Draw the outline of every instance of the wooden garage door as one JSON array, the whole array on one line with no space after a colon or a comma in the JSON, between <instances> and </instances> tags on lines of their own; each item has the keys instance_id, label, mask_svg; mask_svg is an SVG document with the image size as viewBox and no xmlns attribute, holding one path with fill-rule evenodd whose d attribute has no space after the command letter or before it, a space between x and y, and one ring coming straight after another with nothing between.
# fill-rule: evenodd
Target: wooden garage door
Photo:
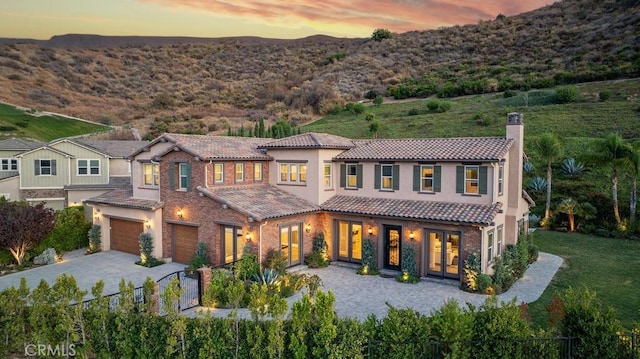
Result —
<instances>
[{"instance_id":1,"label":"wooden garage door","mask_svg":"<svg viewBox=\"0 0 640 359\"><path fill-rule=\"evenodd\" d=\"M110 237L111 239L111 249L138 255L140 254L139 239L140 233L144 231L143 224L142 222L131 221L112 218L110 219L111 233Z\"/></svg>"},{"instance_id":2,"label":"wooden garage door","mask_svg":"<svg viewBox=\"0 0 640 359\"><path fill-rule=\"evenodd\" d=\"M198 241L198 227L182 225L172 225L172 247L173 251L172 260L175 262L188 264L191 261L195 254Z\"/></svg>"}]
</instances>

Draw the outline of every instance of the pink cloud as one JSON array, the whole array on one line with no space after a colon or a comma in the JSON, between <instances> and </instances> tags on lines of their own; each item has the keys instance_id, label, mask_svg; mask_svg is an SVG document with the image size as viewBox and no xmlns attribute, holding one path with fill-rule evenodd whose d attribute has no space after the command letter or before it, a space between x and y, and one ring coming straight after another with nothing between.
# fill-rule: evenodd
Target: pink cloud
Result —
<instances>
[{"instance_id":1,"label":"pink cloud","mask_svg":"<svg viewBox=\"0 0 640 359\"><path fill-rule=\"evenodd\" d=\"M287 25L297 22L312 22L318 24L358 26L370 28L387 28L395 32L403 32L413 30L421 30L458 24L466 24L495 18L498 14L513 15L538 8L550 3L554 0L529 0L525 2L509 0L327 0L323 1L311 0L249 0L245 1L223 0L137 0L148 3L155 3L172 7L187 7L209 12L217 15L249 19L256 18L272 23Z\"/></svg>"}]
</instances>

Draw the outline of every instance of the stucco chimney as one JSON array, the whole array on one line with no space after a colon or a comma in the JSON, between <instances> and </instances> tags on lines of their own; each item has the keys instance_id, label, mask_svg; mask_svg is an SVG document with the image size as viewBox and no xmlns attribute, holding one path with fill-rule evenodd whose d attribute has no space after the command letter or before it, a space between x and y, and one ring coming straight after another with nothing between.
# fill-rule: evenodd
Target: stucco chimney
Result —
<instances>
[{"instance_id":1,"label":"stucco chimney","mask_svg":"<svg viewBox=\"0 0 640 359\"><path fill-rule=\"evenodd\" d=\"M513 139L514 143L509 152L507 177L508 176L507 187L506 220L506 226L505 231L507 243L514 243L517 241L518 229L517 222L521 219L522 213L528 212L528 209L519 208L522 203L523 160L524 142L524 133L523 114L514 112L507 115L506 134L506 139Z\"/></svg>"}]
</instances>

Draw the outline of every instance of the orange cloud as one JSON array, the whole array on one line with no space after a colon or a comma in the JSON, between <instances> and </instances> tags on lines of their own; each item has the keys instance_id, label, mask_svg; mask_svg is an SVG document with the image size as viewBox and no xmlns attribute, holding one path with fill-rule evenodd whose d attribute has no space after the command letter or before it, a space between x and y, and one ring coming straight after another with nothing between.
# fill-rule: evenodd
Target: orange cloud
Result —
<instances>
[{"instance_id":1,"label":"orange cloud","mask_svg":"<svg viewBox=\"0 0 640 359\"><path fill-rule=\"evenodd\" d=\"M218 16L255 20L285 27L297 26L301 23L310 24L321 32L323 26L330 27L341 26L345 27L386 28L395 32L430 29L458 24L466 24L495 18L498 14L513 15L535 9L550 3L554 0L532 0L524 1L502 0L327 0L323 1L311 0L249 0L245 1L223 0L137 0L146 3L155 3L171 7L184 7L209 12Z\"/></svg>"}]
</instances>

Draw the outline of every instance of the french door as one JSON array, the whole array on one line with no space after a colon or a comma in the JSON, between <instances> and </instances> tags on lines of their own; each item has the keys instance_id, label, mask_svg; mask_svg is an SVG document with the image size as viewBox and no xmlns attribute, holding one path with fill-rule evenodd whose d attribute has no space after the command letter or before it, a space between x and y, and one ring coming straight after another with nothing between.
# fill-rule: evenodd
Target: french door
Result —
<instances>
[{"instance_id":1,"label":"french door","mask_svg":"<svg viewBox=\"0 0 640 359\"><path fill-rule=\"evenodd\" d=\"M302 251L300 231L301 225L299 224L290 224L292 225L280 226L280 235L281 251L285 258L288 267L300 264L301 262L301 249Z\"/></svg>"},{"instance_id":2,"label":"french door","mask_svg":"<svg viewBox=\"0 0 640 359\"><path fill-rule=\"evenodd\" d=\"M338 233L337 237L338 245L338 259L342 261L360 263L362 259L362 244L363 234L362 232L363 228L362 223L358 222L344 221L337 221L337 225Z\"/></svg>"},{"instance_id":3,"label":"french door","mask_svg":"<svg viewBox=\"0 0 640 359\"><path fill-rule=\"evenodd\" d=\"M462 261L461 256L461 246L460 233L447 231L435 230L427 230L427 253L425 262L427 274L438 277L460 279Z\"/></svg>"}]
</instances>

